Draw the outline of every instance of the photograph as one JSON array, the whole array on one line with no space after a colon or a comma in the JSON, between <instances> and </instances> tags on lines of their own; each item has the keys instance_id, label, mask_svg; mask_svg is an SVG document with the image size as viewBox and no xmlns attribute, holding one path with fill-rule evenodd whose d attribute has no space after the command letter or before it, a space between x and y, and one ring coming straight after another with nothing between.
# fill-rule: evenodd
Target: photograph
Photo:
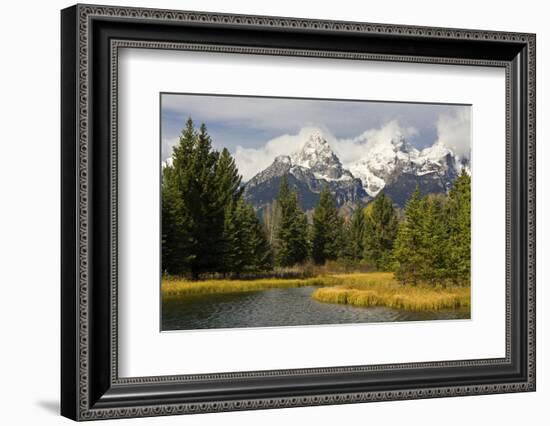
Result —
<instances>
[{"instance_id":1,"label":"photograph","mask_svg":"<svg viewBox=\"0 0 550 426\"><path fill-rule=\"evenodd\" d=\"M174 93L160 94L161 243L161 331L294 326L436 320L470 319L471 195L471 105Z\"/></svg>"},{"instance_id":2,"label":"photograph","mask_svg":"<svg viewBox=\"0 0 550 426\"><path fill-rule=\"evenodd\" d=\"M5 67L27 80L32 96L22 96L22 80L6 87L13 92L13 135L4 139L17 142L26 129L40 129L39 135L60 135L60 147L50 147L51 137L26 138L24 143L12 143L10 187L21 200L11 203L17 220L3 220L14 236L10 249L24 254L7 283L19 283L31 264L45 279L37 287L31 316L21 314L21 285L9 285L10 316L27 322L28 327L10 327L18 343L29 340L16 357L24 360L42 344L56 343L32 386L36 411L22 403L13 405L13 419L50 411L75 421L154 417L210 414L200 419L252 419L251 424L280 424L274 409L285 409L285 415L322 417L326 424L367 417L375 422L425 420L427 403L435 420L458 412L457 423L475 422L480 411L495 413L498 424L515 424L538 418L547 395L540 392L541 366L537 334L548 335L537 301L548 299L537 288L537 258L545 258L536 217L548 217L539 193L547 187L536 162L548 158L548 144L537 145L539 81L546 68L539 47L550 42L548 26L536 8L521 5L494 13L496 4L472 14L472 7L454 8L452 15L435 7L375 4L351 8L339 3L326 8L243 5L232 6L188 4L186 10L164 9L173 5L62 4L50 13L42 7L32 23L42 39L35 55L21 55L21 42L13 43L19 67ZM19 71L57 56L52 66L39 68L46 77L36 80ZM38 108L30 128L29 100L58 108ZM44 169L43 173L20 172L32 153L39 153L29 171ZM29 387L16 373L8 388ZM53 233L36 247L39 232ZM61 291L52 291L49 284L58 282ZM59 276L47 278L48 267ZM51 326L57 337L43 331Z\"/></svg>"}]
</instances>

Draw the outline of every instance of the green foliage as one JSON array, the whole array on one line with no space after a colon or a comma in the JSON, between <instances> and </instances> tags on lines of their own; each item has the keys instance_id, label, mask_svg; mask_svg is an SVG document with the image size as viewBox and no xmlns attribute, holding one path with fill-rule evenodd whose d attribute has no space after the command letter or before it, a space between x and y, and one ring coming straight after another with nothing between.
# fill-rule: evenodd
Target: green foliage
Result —
<instances>
[{"instance_id":1,"label":"green foliage","mask_svg":"<svg viewBox=\"0 0 550 426\"><path fill-rule=\"evenodd\" d=\"M457 179L450 192L446 210L446 214L449 228L449 261L452 268L450 268L450 278L455 282L467 282L470 280L471 268L471 177L464 171Z\"/></svg>"},{"instance_id":2,"label":"green foliage","mask_svg":"<svg viewBox=\"0 0 550 426\"><path fill-rule=\"evenodd\" d=\"M342 257L347 265L356 265L363 260L365 247L365 241L366 221L364 205L360 202L359 202L354 211L349 222L345 224L343 233L344 237L342 252Z\"/></svg>"},{"instance_id":3,"label":"green foliage","mask_svg":"<svg viewBox=\"0 0 550 426\"><path fill-rule=\"evenodd\" d=\"M342 239L343 221L339 216L332 196L329 191L326 185L320 195L320 201L313 214L313 220L311 232L311 255L315 264L322 265L328 260L335 260L339 256L342 246Z\"/></svg>"},{"instance_id":4,"label":"green foliage","mask_svg":"<svg viewBox=\"0 0 550 426\"><path fill-rule=\"evenodd\" d=\"M420 281L433 284L444 284L450 281L456 284L468 284L470 277L471 212L470 189L470 176L463 172L455 182L451 189L448 197L437 195L431 195L421 198L418 190L413 194L406 206L405 219L400 225L393 253L395 261L395 270L397 279L404 283L411 283L415 285Z\"/></svg>"},{"instance_id":5,"label":"green foliage","mask_svg":"<svg viewBox=\"0 0 550 426\"><path fill-rule=\"evenodd\" d=\"M198 133L194 127L193 121L189 118L172 153L172 163L163 169L162 189L162 267L164 273L178 275L187 274L195 278L206 272L236 272L258 268L266 268L270 257L265 247L265 237L251 207L247 208L242 200L241 179L233 158L225 148L220 154L212 148L212 142L205 125L201 125ZM237 269L229 271L224 262L228 259L237 258L240 251L244 254L231 264ZM229 240L237 242L230 253L228 253ZM241 225L245 226L246 233L234 231ZM251 247L258 251L254 257L250 255ZM232 224L227 222L233 220Z\"/></svg>"},{"instance_id":6,"label":"green foliage","mask_svg":"<svg viewBox=\"0 0 550 426\"><path fill-rule=\"evenodd\" d=\"M392 253L395 238L397 234L398 224L397 214L390 198L386 197L384 193L380 193L375 199L367 212L365 223L364 240L364 257L367 262L373 265L379 270L387 270L391 267Z\"/></svg>"},{"instance_id":7,"label":"green foliage","mask_svg":"<svg viewBox=\"0 0 550 426\"><path fill-rule=\"evenodd\" d=\"M203 274L216 273L227 275L258 273L274 269L274 265L284 268L304 264L310 255L316 265L342 264L347 268L361 264L383 271L393 268L398 281L403 283L435 285L451 282L455 284L467 284L470 278L471 210L471 177L463 171L447 195L429 195L421 197L418 188L408 200L401 224L390 199L382 193L365 208L359 204L346 224L339 215L334 200L327 187L322 190L319 203L313 213L310 226L305 214L300 209L297 192L290 189L286 176L282 178L277 199L263 210L263 224L252 207L244 201L241 179L234 160L227 149L218 152L212 148L212 141L203 123L197 131L189 118L173 151L170 165L163 168L162 187L162 269L165 274L197 278Z\"/></svg>"},{"instance_id":8,"label":"green foliage","mask_svg":"<svg viewBox=\"0 0 550 426\"><path fill-rule=\"evenodd\" d=\"M162 189L162 257L163 271L169 271L173 274L183 274L189 269L191 263L195 257L194 252L195 242L192 232L193 225L192 220L186 207L175 184L175 179L171 178L166 178L163 182ZM175 172L173 168L167 168L165 171L165 176Z\"/></svg>"},{"instance_id":9,"label":"green foliage","mask_svg":"<svg viewBox=\"0 0 550 426\"><path fill-rule=\"evenodd\" d=\"M226 210L223 239L224 244L223 263L223 268L222 272L239 274L246 272L254 272L267 270L272 267L272 257L271 248L267 240L264 230L253 209L249 204L245 203L241 196L236 202L232 201Z\"/></svg>"},{"instance_id":10,"label":"green foliage","mask_svg":"<svg viewBox=\"0 0 550 426\"><path fill-rule=\"evenodd\" d=\"M419 189L417 188L408 201L406 205L405 214L405 218L399 227L393 253L394 258L396 262L396 277L399 281L413 283L415 286L420 278L420 269L424 260L422 256L423 232L423 218L422 201L420 197Z\"/></svg>"},{"instance_id":11,"label":"green foliage","mask_svg":"<svg viewBox=\"0 0 550 426\"><path fill-rule=\"evenodd\" d=\"M433 284L442 282L448 277L449 269L449 261L448 256L449 252L448 229L446 224L444 207L446 200L443 196L429 195L422 200L423 222L421 255L423 259L420 270L420 278L425 282Z\"/></svg>"},{"instance_id":12,"label":"green foliage","mask_svg":"<svg viewBox=\"0 0 550 426\"><path fill-rule=\"evenodd\" d=\"M277 208L280 213L279 223L277 228L276 239L276 250L275 259L277 266L285 267L304 262L307 258L308 252L307 229L307 216L300 210L296 191L290 192L290 190L286 176L284 176L281 181L279 192L277 199Z\"/></svg>"}]
</instances>

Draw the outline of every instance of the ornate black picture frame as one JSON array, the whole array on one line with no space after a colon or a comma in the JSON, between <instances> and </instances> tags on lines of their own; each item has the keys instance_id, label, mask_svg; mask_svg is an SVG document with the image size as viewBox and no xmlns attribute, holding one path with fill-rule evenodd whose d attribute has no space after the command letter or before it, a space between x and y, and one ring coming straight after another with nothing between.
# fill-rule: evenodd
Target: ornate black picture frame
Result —
<instances>
[{"instance_id":1,"label":"ornate black picture frame","mask_svg":"<svg viewBox=\"0 0 550 426\"><path fill-rule=\"evenodd\" d=\"M62 264L61 305L62 335L61 414L75 420L84 420L363 402L528 391L535 391L535 34L298 19L86 5L76 5L61 12L62 84L62 177ZM176 49L268 55L485 66L505 68L506 76L506 253L506 354L505 358L419 363L352 366L327 366L323 368L172 376L120 378L118 374L117 279L117 56L119 48Z\"/></svg>"}]
</instances>

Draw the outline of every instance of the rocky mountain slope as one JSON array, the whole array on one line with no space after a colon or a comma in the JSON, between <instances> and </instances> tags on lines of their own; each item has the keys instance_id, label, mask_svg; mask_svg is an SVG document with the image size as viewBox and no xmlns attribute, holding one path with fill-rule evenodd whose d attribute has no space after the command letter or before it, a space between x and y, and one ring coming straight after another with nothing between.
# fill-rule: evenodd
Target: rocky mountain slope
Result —
<instances>
[{"instance_id":1,"label":"rocky mountain slope","mask_svg":"<svg viewBox=\"0 0 550 426\"><path fill-rule=\"evenodd\" d=\"M289 185L297 190L300 203L302 208L307 211L315 207L319 200L319 195L324 186L328 185L330 191L333 195L338 206L353 205L362 200L366 201L370 198L363 188L361 180L354 177L348 170L344 169L340 161L320 133L313 133L307 140L301 150L290 156L278 156L271 165L248 181L245 186L244 198L258 209L274 200L277 195L282 177L286 175Z\"/></svg>"},{"instance_id":2,"label":"rocky mountain slope","mask_svg":"<svg viewBox=\"0 0 550 426\"><path fill-rule=\"evenodd\" d=\"M322 189L326 184L335 198L338 207L348 210L359 201L366 203L378 195L382 190L398 205L402 207L418 184L422 194L446 192L464 167L469 172L469 164L467 160L459 159L451 150L439 142L430 147L420 150L410 145L402 135L396 135L389 139L367 144L363 156L345 168L326 140L320 132L313 132L299 151L289 156L278 156L269 167L256 175L245 184L245 199L259 211L276 198L282 176L286 175L290 186L297 190L300 203L303 209L307 211L316 206Z\"/></svg>"}]
</instances>

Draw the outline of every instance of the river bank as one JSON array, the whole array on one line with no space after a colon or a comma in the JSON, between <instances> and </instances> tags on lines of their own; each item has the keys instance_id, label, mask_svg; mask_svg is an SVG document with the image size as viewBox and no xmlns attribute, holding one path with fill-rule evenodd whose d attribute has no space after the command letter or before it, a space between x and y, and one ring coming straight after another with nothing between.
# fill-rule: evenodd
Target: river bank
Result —
<instances>
[{"instance_id":1,"label":"river bank","mask_svg":"<svg viewBox=\"0 0 550 426\"><path fill-rule=\"evenodd\" d=\"M396 281L392 273L384 272L370 272L366 273L330 274L307 278L266 278L251 280L218 280L190 281L182 279L162 279L162 296L164 300L185 298L191 296L221 294L237 294L256 291L318 286L311 296L314 300L325 303L344 304L359 307L385 307L397 309L424 311L433 311L443 309L470 308L470 287L451 286L449 287L420 285L414 286L401 284Z\"/></svg>"},{"instance_id":2,"label":"river bank","mask_svg":"<svg viewBox=\"0 0 550 426\"><path fill-rule=\"evenodd\" d=\"M164 299L162 307L162 331L213 329L233 329L242 328L333 325L342 324L389 323L394 322L468 319L470 315L468 309L457 309L430 311L416 311L378 307L361 308L345 304L321 303L310 296L319 286L301 286L303 287L274 288L267 290L241 292L237 293L192 295Z\"/></svg>"},{"instance_id":3,"label":"river bank","mask_svg":"<svg viewBox=\"0 0 550 426\"><path fill-rule=\"evenodd\" d=\"M470 308L470 286L432 286L421 284L415 286L399 284L390 273L375 273L373 274L361 274L361 276L345 276L335 275L334 279L341 279L345 284L320 288L313 292L312 297L319 302L345 304L360 307L369 307L382 306L390 308L417 311L435 311L445 309Z\"/></svg>"}]
</instances>

